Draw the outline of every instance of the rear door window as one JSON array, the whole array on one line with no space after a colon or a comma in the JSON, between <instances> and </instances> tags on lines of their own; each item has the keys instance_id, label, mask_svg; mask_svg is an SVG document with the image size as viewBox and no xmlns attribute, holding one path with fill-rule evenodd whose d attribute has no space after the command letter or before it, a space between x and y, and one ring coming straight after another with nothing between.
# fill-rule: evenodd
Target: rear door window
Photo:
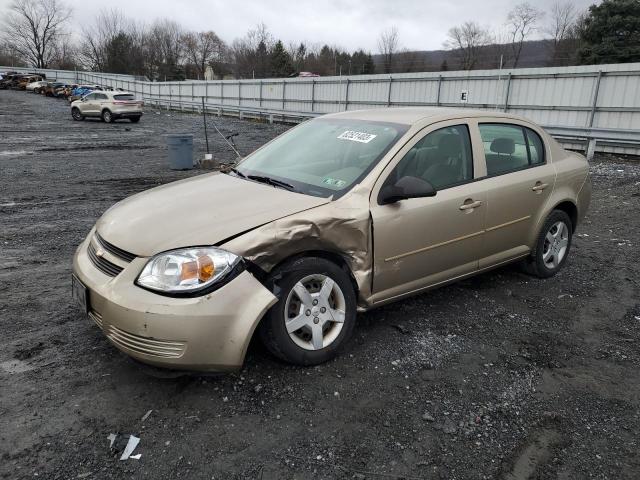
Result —
<instances>
[{"instance_id":1,"label":"rear door window","mask_svg":"<svg viewBox=\"0 0 640 480\"><path fill-rule=\"evenodd\" d=\"M532 130L518 125L508 124L491 124L487 123L478 125L483 144L488 176L493 176L519 170L538 164L544 163L544 150L541 138Z\"/></svg>"},{"instance_id":2,"label":"rear door window","mask_svg":"<svg viewBox=\"0 0 640 480\"><path fill-rule=\"evenodd\" d=\"M127 101L131 101L135 100L135 96L131 94L117 94L119 95L114 95L114 99L116 100Z\"/></svg>"}]
</instances>

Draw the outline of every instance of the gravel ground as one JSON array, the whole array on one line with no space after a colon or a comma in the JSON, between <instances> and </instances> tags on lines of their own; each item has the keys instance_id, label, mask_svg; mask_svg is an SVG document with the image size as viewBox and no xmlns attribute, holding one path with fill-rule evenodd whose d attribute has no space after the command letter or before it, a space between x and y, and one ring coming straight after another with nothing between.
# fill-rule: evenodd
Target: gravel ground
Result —
<instances>
[{"instance_id":1,"label":"gravel ground","mask_svg":"<svg viewBox=\"0 0 640 480\"><path fill-rule=\"evenodd\" d=\"M69 295L72 252L102 212L118 200L145 189L203 171L173 172L166 168L165 133L194 132L199 156L203 151L201 120L197 115L148 111L139 124L72 121L65 102L20 92L0 91L0 474L1 478L92 479L150 478L365 479L393 478L456 479L599 478L640 478L640 247L640 163L615 157L598 157L591 168L594 192L591 210L576 237L571 257L562 273L549 280L532 279L510 266L361 315L348 352L324 366L302 369L277 362L256 341L241 372L223 376L151 377L109 345L97 328L75 309ZM237 148L246 154L288 127L212 117L223 132L238 131ZM138 435L140 459L121 461L109 450L109 433ZM212 142L216 157L231 161L234 155L217 136Z\"/></svg>"}]
</instances>

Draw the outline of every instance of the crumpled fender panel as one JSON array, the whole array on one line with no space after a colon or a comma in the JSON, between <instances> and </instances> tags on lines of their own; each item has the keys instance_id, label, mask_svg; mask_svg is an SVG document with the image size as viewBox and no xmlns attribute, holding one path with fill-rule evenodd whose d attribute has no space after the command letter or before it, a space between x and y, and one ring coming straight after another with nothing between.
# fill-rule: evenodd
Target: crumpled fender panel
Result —
<instances>
[{"instance_id":1,"label":"crumpled fender panel","mask_svg":"<svg viewBox=\"0 0 640 480\"><path fill-rule=\"evenodd\" d=\"M277 220L249 232L222 245L225 249L243 257L268 272L285 259L307 251L317 250L335 253L343 257L349 266L358 287L360 306L367 307L367 299L371 296L373 255L372 232L369 208L369 189L359 185L338 200L295 214Z\"/></svg>"}]
</instances>

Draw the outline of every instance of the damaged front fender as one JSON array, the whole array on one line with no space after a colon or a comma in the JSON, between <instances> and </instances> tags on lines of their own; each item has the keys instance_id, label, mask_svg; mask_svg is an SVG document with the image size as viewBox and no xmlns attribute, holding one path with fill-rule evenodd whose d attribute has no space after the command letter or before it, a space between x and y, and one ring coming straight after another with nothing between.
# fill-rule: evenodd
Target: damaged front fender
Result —
<instances>
[{"instance_id":1,"label":"damaged front fender","mask_svg":"<svg viewBox=\"0 0 640 480\"><path fill-rule=\"evenodd\" d=\"M341 255L347 263L356 282L358 289L359 306L367 308L367 300L371 295L373 269L372 265L373 249L371 219L369 209L369 200L370 190L360 185L338 200L279 219L249 232L222 245L225 249L243 257L268 272L288 258L312 251L324 251Z\"/></svg>"}]
</instances>

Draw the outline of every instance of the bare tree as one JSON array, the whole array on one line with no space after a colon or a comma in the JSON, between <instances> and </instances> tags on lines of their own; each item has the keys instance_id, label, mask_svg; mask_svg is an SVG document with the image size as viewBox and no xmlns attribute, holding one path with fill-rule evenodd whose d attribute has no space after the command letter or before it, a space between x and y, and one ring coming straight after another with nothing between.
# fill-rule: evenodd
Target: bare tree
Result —
<instances>
[{"instance_id":1,"label":"bare tree","mask_svg":"<svg viewBox=\"0 0 640 480\"><path fill-rule=\"evenodd\" d=\"M105 71L107 60L107 47L120 32L128 31L130 22L121 11L114 9L109 10L103 9L98 14L95 21L83 28L82 39L79 53L82 61L87 68L99 71Z\"/></svg>"},{"instance_id":2,"label":"bare tree","mask_svg":"<svg viewBox=\"0 0 640 480\"><path fill-rule=\"evenodd\" d=\"M552 64L557 65L562 64L565 56L569 53L565 47L567 47L567 41L571 38L574 31L574 27L578 14L574 4L570 1L564 2L557 1L551 8L551 12L550 19L545 31L551 38L552 42Z\"/></svg>"},{"instance_id":3,"label":"bare tree","mask_svg":"<svg viewBox=\"0 0 640 480\"><path fill-rule=\"evenodd\" d=\"M393 69L399 49L399 36L397 27L394 26L381 33L378 39L378 49L383 58L383 68L385 73L391 73Z\"/></svg>"},{"instance_id":4,"label":"bare tree","mask_svg":"<svg viewBox=\"0 0 640 480\"><path fill-rule=\"evenodd\" d=\"M478 62L480 49L490 43L490 35L488 31L475 22L465 22L464 24L451 28L448 33L448 39L444 44L445 48L453 50L453 54L458 60L462 69L466 70L470 70L474 68Z\"/></svg>"},{"instance_id":5,"label":"bare tree","mask_svg":"<svg viewBox=\"0 0 640 480\"><path fill-rule=\"evenodd\" d=\"M508 64L510 60L511 54L510 34L503 29L498 29L493 32L490 37L490 47L487 49L488 61L484 62L488 68L501 68Z\"/></svg>"},{"instance_id":6,"label":"bare tree","mask_svg":"<svg viewBox=\"0 0 640 480\"><path fill-rule=\"evenodd\" d=\"M260 23L254 28L249 30L243 38L234 40L231 50L232 62L235 66L235 75L239 78L250 77L264 78L269 73L269 54L275 44L275 40L264 23Z\"/></svg>"},{"instance_id":7,"label":"bare tree","mask_svg":"<svg viewBox=\"0 0 640 480\"><path fill-rule=\"evenodd\" d=\"M78 59L77 44L72 39L70 35L60 36L53 48L52 60L50 61L49 68L53 68L67 70L73 70L77 68L78 64Z\"/></svg>"},{"instance_id":8,"label":"bare tree","mask_svg":"<svg viewBox=\"0 0 640 480\"><path fill-rule=\"evenodd\" d=\"M206 68L214 62L218 62L222 60L225 48L224 42L212 31L206 32L189 32L183 35L182 40L186 60L195 67L198 78L204 78Z\"/></svg>"},{"instance_id":9,"label":"bare tree","mask_svg":"<svg viewBox=\"0 0 640 480\"><path fill-rule=\"evenodd\" d=\"M56 43L63 32L64 26L71 15L71 10L58 0L14 0L9 7L9 11L3 22L5 40L9 47L19 56L23 58L37 68L46 68L53 57Z\"/></svg>"},{"instance_id":10,"label":"bare tree","mask_svg":"<svg viewBox=\"0 0 640 480\"><path fill-rule=\"evenodd\" d=\"M525 40L536 30L538 21L542 18L543 12L525 2L515 6L513 10L508 14L507 23L510 32L513 62L513 68L517 67Z\"/></svg>"},{"instance_id":11,"label":"bare tree","mask_svg":"<svg viewBox=\"0 0 640 480\"><path fill-rule=\"evenodd\" d=\"M151 65L151 76L160 79L183 79L184 75L181 66L184 51L182 39L185 33L180 25L173 20L163 19L155 22L149 31L146 36L146 48L148 55L153 57Z\"/></svg>"},{"instance_id":12,"label":"bare tree","mask_svg":"<svg viewBox=\"0 0 640 480\"><path fill-rule=\"evenodd\" d=\"M26 66L23 60L17 56L15 52L5 43L0 39L0 65L9 66Z\"/></svg>"}]
</instances>

